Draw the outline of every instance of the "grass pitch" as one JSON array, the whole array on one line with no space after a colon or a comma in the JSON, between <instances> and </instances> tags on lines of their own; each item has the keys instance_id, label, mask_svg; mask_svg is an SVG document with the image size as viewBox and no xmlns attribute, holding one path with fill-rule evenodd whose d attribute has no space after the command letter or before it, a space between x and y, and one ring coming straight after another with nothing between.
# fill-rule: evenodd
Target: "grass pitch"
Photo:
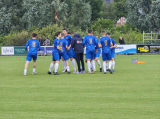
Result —
<instances>
[{"instance_id":1,"label":"grass pitch","mask_svg":"<svg viewBox=\"0 0 160 119\"><path fill-rule=\"evenodd\" d=\"M47 74L51 61L51 57L38 57L37 64L36 75L32 75L32 61L29 65L27 76L22 76L23 74L25 60L25 56L0 56L0 119L69 119L138 119L160 119L160 55L135 55L131 56L117 55L116 58L116 71L112 75L108 73L105 75L99 72L99 69L96 63L97 71L95 74L88 74L87 67L86 65L86 74L69 74L71 75L61 73L63 69L62 62L60 62L59 70L60 76L49 75ZM137 58L141 61L147 62L144 64L132 64L131 61L132 58ZM70 61L70 66L71 72L73 72L73 68Z\"/></svg>"}]
</instances>

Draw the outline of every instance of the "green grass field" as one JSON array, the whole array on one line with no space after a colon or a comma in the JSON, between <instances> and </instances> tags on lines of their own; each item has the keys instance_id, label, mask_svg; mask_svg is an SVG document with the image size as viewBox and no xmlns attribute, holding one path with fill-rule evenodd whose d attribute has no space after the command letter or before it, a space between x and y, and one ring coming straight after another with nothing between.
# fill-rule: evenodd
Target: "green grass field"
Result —
<instances>
[{"instance_id":1,"label":"green grass field","mask_svg":"<svg viewBox=\"0 0 160 119\"><path fill-rule=\"evenodd\" d=\"M0 119L69 119L160 119L160 55L135 55L131 56L117 55L116 58L116 71L112 75L108 73L105 75L99 72L98 66L96 63L97 71L95 74L88 74L87 67L86 68L86 74L69 74L71 75L61 73L63 69L62 62L60 62L60 66L58 72L62 75L58 76L50 75L47 74L49 66L51 62L51 58L42 57L38 57L37 64L36 75L32 75L32 61L29 65L27 76L22 76L23 74L25 60L25 56L0 56ZM144 64L132 64L131 61L132 58L137 58L141 61L147 62ZM71 72L73 72L73 68L71 64L70 66Z\"/></svg>"}]
</instances>

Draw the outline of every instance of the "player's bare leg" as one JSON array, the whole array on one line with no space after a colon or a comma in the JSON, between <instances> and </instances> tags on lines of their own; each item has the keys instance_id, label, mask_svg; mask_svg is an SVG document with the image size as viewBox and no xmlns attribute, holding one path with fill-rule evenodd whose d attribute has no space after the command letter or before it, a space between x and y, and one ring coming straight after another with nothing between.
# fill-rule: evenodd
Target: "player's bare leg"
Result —
<instances>
[{"instance_id":1,"label":"player's bare leg","mask_svg":"<svg viewBox=\"0 0 160 119\"><path fill-rule=\"evenodd\" d=\"M99 65L100 71L101 72L102 72L102 68L101 63L98 57L95 58L95 59L98 65Z\"/></svg>"},{"instance_id":2,"label":"player's bare leg","mask_svg":"<svg viewBox=\"0 0 160 119\"><path fill-rule=\"evenodd\" d=\"M66 62L66 65L68 74L70 74L70 70L68 60L64 61Z\"/></svg>"},{"instance_id":3,"label":"player's bare leg","mask_svg":"<svg viewBox=\"0 0 160 119\"><path fill-rule=\"evenodd\" d=\"M74 69L73 73L76 73L76 69L75 60L72 58L70 58L71 61Z\"/></svg>"},{"instance_id":4,"label":"player's bare leg","mask_svg":"<svg viewBox=\"0 0 160 119\"><path fill-rule=\"evenodd\" d=\"M29 61L26 61L25 66L24 72L23 76L26 76L27 72L27 68L28 68Z\"/></svg>"},{"instance_id":5,"label":"player's bare leg","mask_svg":"<svg viewBox=\"0 0 160 119\"><path fill-rule=\"evenodd\" d=\"M37 61L33 60L33 74L32 72L33 75L36 74L36 70L35 72L36 68L36 62Z\"/></svg>"}]
</instances>

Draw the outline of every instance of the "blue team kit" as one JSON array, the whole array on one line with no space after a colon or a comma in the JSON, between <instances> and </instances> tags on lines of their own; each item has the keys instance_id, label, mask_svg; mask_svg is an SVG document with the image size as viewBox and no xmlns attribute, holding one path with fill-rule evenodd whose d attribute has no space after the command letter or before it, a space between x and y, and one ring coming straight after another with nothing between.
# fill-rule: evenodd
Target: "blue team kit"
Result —
<instances>
[{"instance_id":1,"label":"blue team kit","mask_svg":"<svg viewBox=\"0 0 160 119\"><path fill-rule=\"evenodd\" d=\"M38 40L36 39L32 39L28 40L26 44L25 49L27 49L29 45L29 49L26 59L26 61L31 61L33 57L34 62L35 61L37 60L37 54L38 50L41 50L40 44Z\"/></svg>"},{"instance_id":2,"label":"blue team kit","mask_svg":"<svg viewBox=\"0 0 160 119\"><path fill-rule=\"evenodd\" d=\"M111 54L110 43L112 42L110 38L107 36L103 37L101 37L100 42L100 43L102 46L102 60L105 61L113 59L111 58Z\"/></svg>"},{"instance_id":3,"label":"blue team kit","mask_svg":"<svg viewBox=\"0 0 160 119\"><path fill-rule=\"evenodd\" d=\"M98 40L96 39L97 38L91 35L88 35L84 37L83 44L86 45L86 59L94 59L95 57L95 46L98 45Z\"/></svg>"},{"instance_id":4,"label":"blue team kit","mask_svg":"<svg viewBox=\"0 0 160 119\"><path fill-rule=\"evenodd\" d=\"M111 48L111 58L114 58L115 60L115 48ZM116 43L115 40L111 38L111 42L113 43L113 47Z\"/></svg>"},{"instance_id":5,"label":"blue team kit","mask_svg":"<svg viewBox=\"0 0 160 119\"><path fill-rule=\"evenodd\" d=\"M74 58L75 57L75 53L73 51L72 46L67 52L68 57L70 58ZM68 47L71 45L72 39L70 35L65 36L64 38L67 42L68 43Z\"/></svg>"}]
</instances>

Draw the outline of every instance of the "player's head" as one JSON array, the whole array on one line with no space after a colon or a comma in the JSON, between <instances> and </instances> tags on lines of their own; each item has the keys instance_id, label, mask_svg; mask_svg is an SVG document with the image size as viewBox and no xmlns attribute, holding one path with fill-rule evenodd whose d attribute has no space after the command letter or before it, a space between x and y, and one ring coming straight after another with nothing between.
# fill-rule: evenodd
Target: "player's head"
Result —
<instances>
[{"instance_id":1,"label":"player's head","mask_svg":"<svg viewBox=\"0 0 160 119\"><path fill-rule=\"evenodd\" d=\"M98 35L96 35L97 40L98 39Z\"/></svg>"},{"instance_id":2,"label":"player's head","mask_svg":"<svg viewBox=\"0 0 160 119\"><path fill-rule=\"evenodd\" d=\"M44 38L47 40L48 40L48 37Z\"/></svg>"},{"instance_id":3,"label":"player's head","mask_svg":"<svg viewBox=\"0 0 160 119\"><path fill-rule=\"evenodd\" d=\"M101 32L102 36L105 36L105 31L103 29Z\"/></svg>"},{"instance_id":4,"label":"player's head","mask_svg":"<svg viewBox=\"0 0 160 119\"><path fill-rule=\"evenodd\" d=\"M107 36L110 37L111 37L111 35L108 31Z\"/></svg>"},{"instance_id":5,"label":"player's head","mask_svg":"<svg viewBox=\"0 0 160 119\"><path fill-rule=\"evenodd\" d=\"M91 34L92 36L92 30L90 29L88 29L88 34Z\"/></svg>"},{"instance_id":6,"label":"player's head","mask_svg":"<svg viewBox=\"0 0 160 119\"><path fill-rule=\"evenodd\" d=\"M41 39L42 39L42 36L38 37Z\"/></svg>"},{"instance_id":7,"label":"player's head","mask_svg":"<svg viewBox=\"0 0 160 119\"><path fill-rule=\"evenodd\" d=\"M77 33L74 31L73 34L73 36Z\"/></svg>"},{"instance_id":8,"label":"player's head","mask_svg":"<svg viewBox=\"0 0 160 119\"><path fill-rule=\"evenodd\" d=\"M32 37L35 38L37 38L37 34L36 33L32 33Z\"/></svg>"},{"instance_id":9,"label":"player's head","mask_svg":"<svg viewBox=\"0 0 160 119\"><path fill-rule=\"evenodd\" d=\"M63 29L63 33L66 37L67 33L67 29Z\"/></svg>"},{"instance_id":10,"label":"player's head","mask_svg":"<svg viewBox=\"0 0 160 119\"><path fill-rule=\"evenodd\" d=\"M61 33L61 39L64 39L65 35L64 33Z\"/></svg>"},{"instance_id":11,"label":"player's head","mask_svg":"<svg viewBox=\"0 0 160 119\"><path fill-rule=\"evenodd\" d=\"M92 30L91 34L94 36L94 32Z\"/></svg>"},{"instance_id":12,"label":"player's head","mask_svg":"<svg viewBox=\"0 0 160 119\"><path fill-rule=\"evenodd\" d=\"M55 36L59 38L61 37L61 32L59 31L57 32L56 32Z\"/></svg>"},{"instance_id":13,"label":"player's head","mask_svg":"<svg viewBox=\"0 0 160 119\"><path fill-rule=\"evenodd\" d=\"M67 34L71 36L71 32L67 32L69 33Z\"/></svg>"}]
</instances>

